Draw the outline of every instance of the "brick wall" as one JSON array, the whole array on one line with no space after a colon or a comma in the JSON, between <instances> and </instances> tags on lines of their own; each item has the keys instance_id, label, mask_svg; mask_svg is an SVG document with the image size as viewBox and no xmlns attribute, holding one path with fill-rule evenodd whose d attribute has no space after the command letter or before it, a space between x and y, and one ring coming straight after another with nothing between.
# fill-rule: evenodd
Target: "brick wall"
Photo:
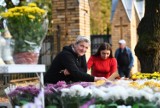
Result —
<instances>
[{"instance_id":1,"label":"brick wall","mask_svg":"<svg viewBox=\"0 0 160 108\"><path fill-rule=\"evenodd\" d=\"M121 0L119 0L118 4L113 17L112 22L112 28L111 26L112 32L111 31L112 36L113 52L115 52L115 50L119 47L118 42L121 38L121 34L120 27L116 27L120 25L120 16L122 19L122 25L124 25L126 26L122 28L122 31L123 39L126 40L127 44L128 47L132 47L130 45L130 34L131 36L130 31L131 28L130 27L130 22L124 8L122 3Z\"/></svg>"},{"instance_id":2,"label":"brick wall","mask_svg":"<svg viewBox=\"0 0 160 108\"><path fill-rule=\"evenodd\" d=\"M79 3L78 0L52 0L53 6L53 10L52 8L53 14L53 20L54 38L54 54L57 54L57 45L60 45L60 51L66 45L68 45L74 42L77 36L77 35L81 35L85 36L90 37L90 13L88 0L79 0ZM59 26L61 30L60 33L60 44L58 44L57 37L57 26ZM87 59L90 55L90 49L89 49L86 55L87 55Z\"/></svg>"}]
</instances>

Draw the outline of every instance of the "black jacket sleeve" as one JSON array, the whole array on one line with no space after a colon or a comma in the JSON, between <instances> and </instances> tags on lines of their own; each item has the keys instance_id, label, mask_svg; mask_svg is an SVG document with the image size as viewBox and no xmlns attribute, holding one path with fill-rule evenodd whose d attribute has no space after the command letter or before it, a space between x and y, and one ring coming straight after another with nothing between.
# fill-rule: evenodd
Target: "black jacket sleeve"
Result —
<instances>
[{"instance_id":1,"label":"black jacket sleeve","mask_svg":"<svg viewBox=\"0 0 160 108\"><path fill-rule=\"evenodd\" d=\"M78 68L76 64L76 60L75 62L74 57L71 53L63 53L61 56L61 64L69 71L71 76L75 78L78 78L76 79L82 81L93 82L94 81L94 77L84 72L81 72Z\"/></svg>"}]
</instances>

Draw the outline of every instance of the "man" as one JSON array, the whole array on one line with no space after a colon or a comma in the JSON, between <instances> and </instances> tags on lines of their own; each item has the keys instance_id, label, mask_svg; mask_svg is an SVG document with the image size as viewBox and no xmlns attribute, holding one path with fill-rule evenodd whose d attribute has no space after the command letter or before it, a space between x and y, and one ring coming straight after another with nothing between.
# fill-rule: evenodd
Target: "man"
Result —
<instances>
[{"instance_id":1,"label":"man","mask_svg":"<svg viewBox=\"0 0 160 108\"><path fill-rule=\"evenodd\" d=\"M56 56L52 63L50 68L49 69L46 73L44 78L44 82L47 83L57 83L59 81L65 81L69 83L70 82L84 81L91 82L99 80L105 80L105 78L103 77L95 77L88 74L87 73L87 66L86 61L85 54L87 50L90 45L90 41L84 36L78 36L75 43L69 46L65 46L61 52Z\"/></svg>"},{"instance_id":2,"label":"man","mask_svg":"<svg viewBox=\"0 0 160 108\"><path fill-rule=\"evenodd\" d=\"M119 48L116 50L115 55L116 60L117 58L118 66L118 70L120 77L130 78L128 77L130 77L130 73L131 69L133 66L134 59L131 51L130 48L129 49L126 45L126 41L124 40L120 40L119 43Z\"/></svg>"}]
</instances>

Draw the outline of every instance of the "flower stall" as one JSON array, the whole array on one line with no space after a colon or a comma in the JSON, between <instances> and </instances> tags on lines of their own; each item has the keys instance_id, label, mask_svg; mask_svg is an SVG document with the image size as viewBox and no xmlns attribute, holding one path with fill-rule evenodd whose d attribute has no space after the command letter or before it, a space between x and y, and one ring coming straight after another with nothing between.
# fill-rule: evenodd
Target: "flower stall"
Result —
<instances>
[{"instance_id":1,"label":"flower stall","mask_svg":"<svg viewBox=\"0 0 160 108\"><path fill-rule=\"evenodd\" d=\"M65 82L61 81L60 81L56 84L49 84L45 86L45 108L159 108L160 106L160 81L156 79L152 79L148 80L144 79L139 80L139 79L132 81L134 80L124 80L120 79L122 80L108 81L103 81L103 80L95 82L78 82L70 84L66 84ZM11 101L14 101L14 106L24 106L21 108L43 108L41 103L42 95L41 91L38 91L35 86L25 86L27 87L22 87L24 88L19 87L12 89L8 95L10 97ZM24 92L22 91L27 90Z\"/></svg>"},{"instance_id":2,"label":"flower stall","mask_svg":"<svg viewBox=\"0 0 160 108\"><path fill-rule=\"evenodd\" d=\"M8 97L9 97L10 103L12 103L13 108L15 107L15 105L22 105L26 103L30 102L34 100L34 96L35 97L40 93L38 92L42 91L41 102L42 106L44 106L44 87L42 87L44 79L43 78L43 74L45 71L45 65L1 65L0 68L0 74L6 73L10 74L11 73L22 73L20 74L27 73L37 73L39 79L38 84L40 86L31 86L36 84L32 83L28 88L24 88L24 86L26 86L25 82L22 86L22 84L17 86L14 86L10 84L10 86L5 89L5 91ZM13 91L15 92L10 92ZM18 100L18 104L17 102ZM20 104L19 103L20 100ZM39 73L41 74L38 74Z\"/></svg>"}]
</instances>

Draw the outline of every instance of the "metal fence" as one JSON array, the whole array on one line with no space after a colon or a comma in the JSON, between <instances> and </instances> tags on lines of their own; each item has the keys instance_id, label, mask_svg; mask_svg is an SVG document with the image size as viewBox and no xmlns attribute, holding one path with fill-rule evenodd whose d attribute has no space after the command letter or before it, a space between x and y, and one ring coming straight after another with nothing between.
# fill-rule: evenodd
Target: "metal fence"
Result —
<instances>
[{"instance_id":1,"label":"metal fence","mask_svg":"<svg viewBox=\"0 0 160 108\"><path fill-rule=\"evenodd\" d=\"M92 55L96 53L99 46L104 42L110 43L112 46L111 35L91 35L91 53Z\"/></svg>"}]
</instances>

